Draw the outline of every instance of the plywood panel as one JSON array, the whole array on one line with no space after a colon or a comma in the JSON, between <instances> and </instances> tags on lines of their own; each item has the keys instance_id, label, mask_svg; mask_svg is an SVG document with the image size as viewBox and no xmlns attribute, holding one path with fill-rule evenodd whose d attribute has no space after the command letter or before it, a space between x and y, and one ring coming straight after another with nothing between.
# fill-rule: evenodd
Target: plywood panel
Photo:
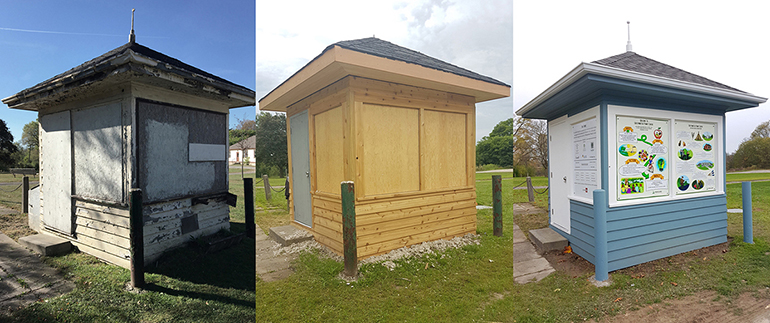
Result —
<instances>
[{"instance_id":1,"label":"plywood panel","mask_svg":"<svg viewBox=\"0 0 770 323\"><path fill-rule=\"evenodd\" d=\"M340 184L344 179L343 142L343 116L341 107L337 107L314 116L314 130L315 160L316 174L315 178L316 184L316 189L321 192L340 195Z\"/></svg>"},{"instance_id":2,"label":"plywood panel","mask_svg":"<svg viewBox=\"0 0 770 323\"><path fill-rule=\"evenodd\" d=\"M466 168L466 114L425 110L422 123L424 129L423 150L421 150L423 170L422 176L423 190L432 190L444 188L459 187L467 185Z\"/></svg>"},{"instance_id":3,"label":"plywood panel","mask_svg":"<svg viewBox=\"0 0 770 323\"><path fill-rule=\"evenodd\" d=\"M419 176L419 110L413 109L367 104L363 104L361 114L361 123L357 126L363 129L359 138L363 149L363 181L362 185L365 195L374 195L399 192L417 191L420 189Z\"/></svg>"}]
</instances>

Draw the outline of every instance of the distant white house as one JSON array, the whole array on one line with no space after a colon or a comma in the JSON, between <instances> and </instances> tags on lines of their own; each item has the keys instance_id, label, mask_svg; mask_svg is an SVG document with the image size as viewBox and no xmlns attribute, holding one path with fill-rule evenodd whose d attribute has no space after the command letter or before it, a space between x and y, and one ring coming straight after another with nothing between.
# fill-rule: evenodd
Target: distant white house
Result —
<instances>
[{"instance_id":1,"label":"distant white house","mask_svg":"<svg viewBox=\"0 0 770 323\"><path fill-rule=\"evenodd\" d=\"M247 165L255 165L255 156L256 140L256 136L252 136L232 145L229 148L229 164L240 164L244 162L244 157L248 158L246 162Z\"/></svg>"}]
</instances>

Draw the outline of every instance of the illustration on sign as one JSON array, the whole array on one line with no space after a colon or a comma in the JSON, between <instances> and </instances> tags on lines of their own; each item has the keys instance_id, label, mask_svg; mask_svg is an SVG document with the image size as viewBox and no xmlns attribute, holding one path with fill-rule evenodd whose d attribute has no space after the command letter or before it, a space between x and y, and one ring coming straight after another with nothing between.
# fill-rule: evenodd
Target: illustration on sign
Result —
<instances>
[{"instance_id":1,"label":"illustration on sign","mask_svg":"<svg viewBox=\"0 0 770 323\"><path fill-rule=\"evenodd\" d=\"M623 200L668 195L668 176L667 167L668 149L666 145L669 130L668 121L648 118L617 116L617 129L622 129L618 134L617 139L618 155L616 155L618 176L618 200Z\"/></svg>"},{"instance_id":2,"label":"illustration on sign","mask_svg":"<svg viewBox=\"0 0 770 323\"><path fill-rule=\"evenodd\" d=\"M677 183L678 190L675 194L682 194L713 191L716 189L715 167L717 159L715 155L715 146L719 141L714 139L714 133L717 133L716 124L710 123L676 120L674 129L679 149L677 155L675 171L678 178Z\"/></svg>"}]
</instances>

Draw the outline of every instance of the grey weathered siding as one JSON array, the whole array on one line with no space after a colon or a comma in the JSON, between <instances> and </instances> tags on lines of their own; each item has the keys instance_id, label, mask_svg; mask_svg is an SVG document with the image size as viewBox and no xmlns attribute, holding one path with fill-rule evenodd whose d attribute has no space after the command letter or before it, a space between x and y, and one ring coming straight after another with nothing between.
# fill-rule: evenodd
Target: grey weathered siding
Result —
<instances>
[{"instance_id":1,"label":"grey weathered siding","mask_svg":"<svg viewBox=\"0 0 770 323\"><path fill-rule=\"evenodd\" d=\"M145 261L149 262L154 261L160 257L164 251L178 247L200 236L212 234L222 229L229 229L229 207L224 201L217 199L209 199L207 204L200 204L192 205L192 199L188 198L178 200L147 205L144 208L144 243ZM183 227L183 220L187 222Z\"/></svg>"}]
</instances>

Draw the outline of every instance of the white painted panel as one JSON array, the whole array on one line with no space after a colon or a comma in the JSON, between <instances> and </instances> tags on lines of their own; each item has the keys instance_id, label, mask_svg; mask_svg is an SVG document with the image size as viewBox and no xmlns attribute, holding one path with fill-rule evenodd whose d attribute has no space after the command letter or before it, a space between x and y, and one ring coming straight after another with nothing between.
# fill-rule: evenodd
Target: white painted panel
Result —
<instances>
[{"instance_id":1,"label":"white painted panel","mask_svg":"<svg viewBox=\"0 0 770 323\"><path fill-rule=\"evenodd\" d=\"M226 145L209 144L189 143L189 162L200 161L226 161L227 152L226 154L227 149Z\"/></svg>"},{"instance_id":2,"label":"white painted panel","mask_svg":"<svg viewBox=\"0 0 770 323\"><path fill-rule=\"evenodd\" d=\"M570 204L568 196L571 190L572 184L571 174L573 158L569 158L572 151L572 129L566 118L550 121L548 126L549 132L549 177L550 195L551 201L550 224L568 234L570 233Z\"/></svg>"},{"instance_id":3,"label":"white painted panel","mask_svg":"<svg viewBox=\"0 0 770 323\"><path fill-rule=\"evenodd\" d=\"M42 132L41 137L41 193L47 201L42 209L42 220L44 225L67 234L72 234L72 156L70 111L63 111L58 113L43 115L40 119Z\"/></svg>"},{"instance_id":4,"label":"white painted panel","mask_svg":"<svg viewBox=\"0 0 770 323\"><path fill-rule=\"evenodd\" d=\"M72 123L74 154L74 167L75 195L96 198L109 201L123 202L123 178L122 169L123 155L122 148L121 103L113 103L109 105L80 110L73 110L72 115Z\"/></svg>"}]
</instances>

